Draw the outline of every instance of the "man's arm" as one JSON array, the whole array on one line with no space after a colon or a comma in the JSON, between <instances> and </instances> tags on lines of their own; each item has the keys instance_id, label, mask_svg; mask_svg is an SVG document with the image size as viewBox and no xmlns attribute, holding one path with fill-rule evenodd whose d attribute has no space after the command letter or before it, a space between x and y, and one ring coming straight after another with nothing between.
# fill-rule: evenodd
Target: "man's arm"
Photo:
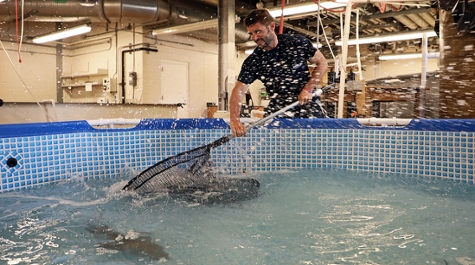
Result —
<instances>
[{"instance_id":1,"label":"man's arm","mask_svg":"<svg viewBox=\"0 0 475 265\"><path fill-rule=\"evenodd\" d=\"M244 95L249 87L250 86L239 81L236 81L235 87L233 89L230 99L230 126L234 136L238 137L242 136L246 134L246 127L240 121L240 114L242 102Z\"/></svg>"},{"instance_id":2,"label":"man's arm","mask_svg":"<svg viewBox=\"0 0 475 265\"><path fill-rule=\"evenodd\" d=\"M312 100L312 93L314 89L319 83L321 79L327 70L328 68L328 64L325 58L321 52L317 50L312 58L309 59L309 62L316 65L312 72L311 76L307 84L303 88L300 93L298 97L299 103L302 105L311 100Z\"/></svg>"}]
</instances>

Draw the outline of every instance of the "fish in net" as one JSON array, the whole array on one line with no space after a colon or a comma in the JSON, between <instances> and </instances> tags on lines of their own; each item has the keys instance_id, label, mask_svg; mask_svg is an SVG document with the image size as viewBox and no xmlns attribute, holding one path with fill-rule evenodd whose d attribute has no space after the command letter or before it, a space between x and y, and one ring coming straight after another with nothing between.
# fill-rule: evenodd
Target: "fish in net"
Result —
<instances>
[{"instance_id":1,"label":"fish in net","mask_svg":"<svg viewBox=\"0 0 475 265\"><path fill-rule=\"evenodd\" d=\"M145 193L159 191L167 191L171 188L182 188L203 186L215 181L217 177L214 171L210 155L211 149L225 143L231 139L231 136L225 136L207 145L190 150L168 158L151 166L132 179L124 186L123 190L134 190Z\"/></svg>"},{"instance_id":2,"label":"fish in net","mask_svg":"<svg viewBox=\"0 0 475 265\"><path fill-rule=\"evenodd\" d=\"M256 179L247 177L218 177L215 173L210 156L211 148L222 144L230 140L232 137L223 137L208 145L184 152L166 159L156 164L145 170L130 181L123 189L126 190L133 190L141 194L160 192L167 193L172 197L199 204L212 205L247 200L257 197L259 193L260 184Z\"/></svg>"}]
</instances>

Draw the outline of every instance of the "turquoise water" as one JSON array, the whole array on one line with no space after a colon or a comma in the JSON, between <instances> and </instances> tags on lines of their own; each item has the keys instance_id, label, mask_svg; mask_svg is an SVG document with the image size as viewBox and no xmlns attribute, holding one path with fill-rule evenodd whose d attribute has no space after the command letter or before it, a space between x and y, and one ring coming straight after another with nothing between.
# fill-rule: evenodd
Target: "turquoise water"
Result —
<instances>
[{"instance_id":1,"label":"turquoise water","mask_svg":"<svg viewBox=\"0 0 475 265\"><path fill-rule=\"evenodd\" d=\"M134 174L124 174L119 178L82 181L70 181L15 193L0 194L0 264L245 264L475 264L475 188L471 185L440 180L432 180L393 175L379 176L343 171L314 169L297 171L247 174L261 182L261 195L256 199L223 205L207 206L175 199L165 195L141 196L119 190ZM157 252L162 248L168 255L167 259L145 254L138 249L145 247ZM91 228L106 227L112 236L91 233ZM144 245L124 244L123 238L142 240Z\"/></svg>"}]
</instances>

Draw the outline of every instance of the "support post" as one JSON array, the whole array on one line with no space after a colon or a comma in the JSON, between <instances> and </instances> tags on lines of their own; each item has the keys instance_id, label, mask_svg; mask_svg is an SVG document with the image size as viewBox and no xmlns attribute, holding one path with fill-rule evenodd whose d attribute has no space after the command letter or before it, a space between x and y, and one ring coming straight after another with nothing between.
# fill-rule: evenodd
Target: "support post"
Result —
<instances>
[{"instance_id":1,"label":"support post","mask_svg":"<svg viewBox=\"0 0 475 265\"><path fill-rule=\"evenodd\" d=\"M339 91L338 108L338 118L343 118L344 108L345 79L346 75L346 68L348 53L348 42L350 30L351 15L352 1L348 1L346 8L344 26L343 36L342 43L342 51L341 62L340 66L342 71L341 70L342 75L340 77Z\"/></svg>"},{"instance_id":2,"label":"support post","mask_svg":"<svg viewBox=\"0 0 475 265\"><path fill-rule=\"evenodd\" d=\"M229 95L235 84L235 22L236 18L235 11L235 0L220 0L218 6L218 42L219 47L218 54L218 70L219 74L218 79L218 110L228 110L228 103Z\"/></svg>"}]
</instances>

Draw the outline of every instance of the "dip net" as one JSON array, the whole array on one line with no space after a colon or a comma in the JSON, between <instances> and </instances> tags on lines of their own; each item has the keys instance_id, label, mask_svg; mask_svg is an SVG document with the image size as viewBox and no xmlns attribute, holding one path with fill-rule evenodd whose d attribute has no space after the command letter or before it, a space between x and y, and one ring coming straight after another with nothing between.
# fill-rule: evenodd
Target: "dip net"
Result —
<instances>
[{"instance_id":1,"label":"dip net","mask_svg":"<svg viewBox=\"0 0 475 265\"><path fill-rule=\"evenodd\" d=\"M175 155L155 164L143 171L131 180L124 186L123 190L138 190L144 192L148 192L166 190L172 187L187 187L200 185L211 181L215 178L211 158L211 149L227 142L234 137L230 135L219 139L209 144Z\"/></svg>"}]
</instances>

